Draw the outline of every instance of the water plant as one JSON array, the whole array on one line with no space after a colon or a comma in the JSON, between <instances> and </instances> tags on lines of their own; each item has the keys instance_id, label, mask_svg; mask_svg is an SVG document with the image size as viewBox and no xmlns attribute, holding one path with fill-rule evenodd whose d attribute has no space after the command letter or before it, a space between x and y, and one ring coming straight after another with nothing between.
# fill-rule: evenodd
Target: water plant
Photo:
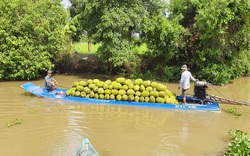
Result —
<instances>
[{"instance_id":1,"label":"water plant","mask_svg":"<svg viewBox=\"0 0 250 156\"><path fill-rule=\"evenodd\" d=\"M21 124L21 123L23 120L24 119L17 118L16 119L9 121L6 122L6 127L8 127L8 128L14 125Z\"/></svg>"},{"instance_id":2,"label":"water plant","mask_svg":"<svg viewBox=\"0 0 250 156\"><path fill-rule=\"evenodd\" d=\"M242 110L238 110L235 108L227 108L226 110L227 112L233 114L235 117L239 118L238 117L242 115Z\"/></svg>"},{"instance_id":3,"label":"water plant","mask_svg":"<svg viewBox=\"0 0 250 156\"><path fill-rule=\"evenodd\" d=\"M228 133L232 140L232 141L228 143L228 148L225 154L225 156L249 156L250 154L250 139L247 135L247 133L242 131L243 130L234 130L236 131L230 130Z\"/></svg>"}]
</instances>

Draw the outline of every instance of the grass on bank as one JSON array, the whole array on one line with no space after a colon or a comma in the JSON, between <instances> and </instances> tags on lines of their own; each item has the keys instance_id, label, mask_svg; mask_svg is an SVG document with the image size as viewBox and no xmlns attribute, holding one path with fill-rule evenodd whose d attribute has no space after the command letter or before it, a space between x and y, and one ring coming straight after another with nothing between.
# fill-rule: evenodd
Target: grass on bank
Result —
<instances>
[{"instance_id":1,"label":"grass on bank","mask_svg":"<svg viewBox=\"0 0 250 156\"><path fill-rule=\"evenodd\" d=\"M88 53L96 53L96 52L98 48L101 44L92 44L92 51L90 52L88 52L88 43L86 42L82 42L84 43L74 43L73 46L73 52L77 51L78 52L83 54ZM140 45L142 46L137 46L132 49L132 52L141 54L145 52L146 50L147 52L147 45L145 44Z\"/></svg>"}]
</instances>

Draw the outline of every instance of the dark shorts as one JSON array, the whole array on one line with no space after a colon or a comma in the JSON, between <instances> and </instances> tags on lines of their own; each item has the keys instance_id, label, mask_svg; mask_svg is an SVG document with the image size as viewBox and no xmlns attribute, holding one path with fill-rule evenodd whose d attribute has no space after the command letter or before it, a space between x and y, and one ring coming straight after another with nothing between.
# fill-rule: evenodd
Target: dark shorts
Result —
<instances>
[{"instance_id":1,"label":"dark shorts","mask_svg":"<svg viewBox=\"0 0 250 156\"><path fill-rule=\"evenodd\" d=\"M46 86L46 90L49 92L54 91L55 90L54 86Z\"/></svg>"},{"instance_id":2,"label":"dark shorts","mask_svg":"<svg viewBox=\"0 0 250 156\"><path fill-rule=\"evenodd\" d=\"M188 89L182 89L182 96L185 97L186 97L186 93Z\"/></svg>"}]
</instances>

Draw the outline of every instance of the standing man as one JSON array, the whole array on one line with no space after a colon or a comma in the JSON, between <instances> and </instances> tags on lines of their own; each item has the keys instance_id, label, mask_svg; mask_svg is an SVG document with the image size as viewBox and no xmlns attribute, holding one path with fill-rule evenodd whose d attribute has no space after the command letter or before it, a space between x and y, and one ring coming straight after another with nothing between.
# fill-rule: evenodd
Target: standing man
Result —
<instances>
[{"instance_id":1,"label":"standing man","mask_svg":"<svg viewBox=\"0 0 250 156\"><path fill-rule=\"evenodd\" d=\"M186 93L187 91L190 87L190 80L195 81L193 82L197 81L187 69L187 65L184 65L181 67L182 71L181 78L180 82L178 86L178 88L179 90L181 86L182 90L183 101L184 105L186 104Z\"/></svg>"},{"instance_id":2,"label":"standing man","mask_svg":"<svg viewBox=\"0 0 250 156\"><path fill-rule=\"evenodd\" d=\"M55 90L55 86L59 84L58 83L53 77L52 79L51 73L52 75L52 71L50 70L48 70L47 75L44 80L45 90L46 88L49 92L53 92Z\"/></svg>"}]
</instances>

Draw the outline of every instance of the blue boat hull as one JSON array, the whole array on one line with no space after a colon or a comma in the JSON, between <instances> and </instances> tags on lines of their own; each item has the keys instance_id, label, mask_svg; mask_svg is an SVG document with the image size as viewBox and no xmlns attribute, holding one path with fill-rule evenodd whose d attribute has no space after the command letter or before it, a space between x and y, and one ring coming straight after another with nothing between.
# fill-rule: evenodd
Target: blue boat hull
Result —
<instances>
[{"instance_id":1,"label":"blue boat hull","mask_svg":"<svg viewBox=\"0 0 250 156\"><path fill-rule=\"evenodd\" d=\"M56 92L52 93L48 92L47 90L40 86L34 85L33 83L29 82L22 85L21 86L23 89L39 97L41 97L53 99L67 100L72 101L86 103L98 104L119 105L134 106L159 108L174 109L195 110L220 111L220 107L216 101L207 100L206 104L199 104L201 100L191 97L187 97L187 102L192 102L185 105L167 104L156 103L138 102L124 101L110 100L98 99L90 98L86 98L70 96L65 96L66 90L67 89L62 89L58 88L57 87ZM182 100L182 96L177 96L177 100L180 101ZM63 95L59 94L63 92Z\"/></svg>"}]
</instances>

